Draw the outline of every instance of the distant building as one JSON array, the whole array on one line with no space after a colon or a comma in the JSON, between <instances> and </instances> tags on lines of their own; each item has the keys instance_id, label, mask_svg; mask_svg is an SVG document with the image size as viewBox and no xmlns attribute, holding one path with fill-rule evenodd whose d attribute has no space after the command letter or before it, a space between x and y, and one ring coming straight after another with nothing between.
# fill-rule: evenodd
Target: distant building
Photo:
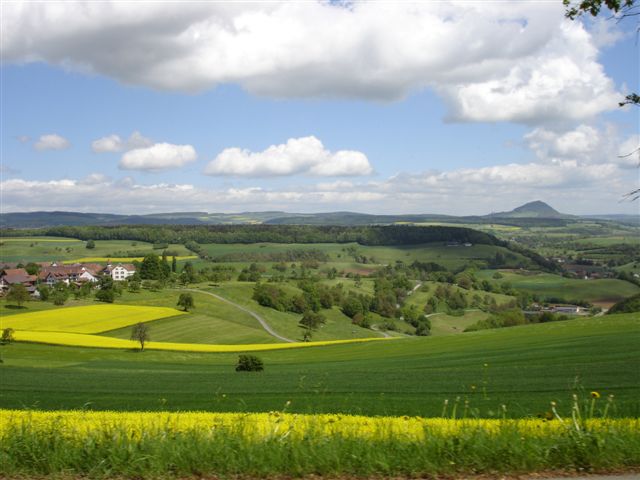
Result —
<instances>
[{"instance_id":1,"label":"distant building","mask_svg":"<svg viewBox=\"0 0 640 480\"><path fill-rule=\"evenodd\" d=\"M104 269L104 273L110 275L114 281L124 281L129 277L134 275L136 271L135 266L131 264L119 264L115 265L109 265Z\"/></svg>"},{"instance_id":2,"label":"distant building","mask_svg":"<svg viewBox=\"0 0 640 480\"><path fill-rule=\"evenodd\" d=\"M14 268L12 269L6 268L0 271L0 291L4 292L16 284L22 284L33 295L36 289L35 286L37 280L37 276L28 274L24 268Z\"/></svg>"}]
</instances>

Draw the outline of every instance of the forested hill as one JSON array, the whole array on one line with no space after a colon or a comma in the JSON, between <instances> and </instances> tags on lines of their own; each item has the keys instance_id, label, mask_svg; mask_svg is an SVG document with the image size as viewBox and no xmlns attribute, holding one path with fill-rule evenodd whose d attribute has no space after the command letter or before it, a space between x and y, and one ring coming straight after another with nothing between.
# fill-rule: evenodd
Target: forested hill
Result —
<instances>
[{"instance_id":1,"label":"forested hill","mask_svg":"<svg viewBox=\"0 0 640 480\"><path fill-rule=\"evenodd\" d=\"M33 230L3 229L3 236L20 236L29 235L70 237L85 240L135 240L156 243L186 243L191 241L198 243L243 243L247 244L264 242L279 243L344 243L355 242L365 245L405 245L435 242L451 242L496 245L502 244L500 240L489 234L471 229L445 226L426 226L422 227L403 225L377 226L353 226L277 225L258 224L260 225L183 225L94 226L58 226Z\"/></svg>"}]
</instances>

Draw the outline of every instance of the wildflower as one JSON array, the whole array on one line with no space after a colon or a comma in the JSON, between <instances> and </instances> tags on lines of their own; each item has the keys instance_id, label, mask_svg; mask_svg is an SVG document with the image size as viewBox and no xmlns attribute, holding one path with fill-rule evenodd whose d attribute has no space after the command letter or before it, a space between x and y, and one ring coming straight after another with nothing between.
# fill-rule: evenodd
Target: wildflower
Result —
<instances>
[{"instance_id":1,"label":"wildflower","mask_svg":"<svg viewBox=\"0 0 640 480\"><path fill-rule=\"evenodd\" d=\"M476 386L475 385L471 385L471 390L474 391L476 390Z\"/></svg>"},{"instance_id":2,"label":"wildflower","mask_svg":"<svg viewBox=\"0 0 640 480\"><path fill-rule=\"evenodd\" d=\"M596 391L591 391L590 394L592 398L597 399L601 397L600 393Z\"/></svg>"}]
</instances>

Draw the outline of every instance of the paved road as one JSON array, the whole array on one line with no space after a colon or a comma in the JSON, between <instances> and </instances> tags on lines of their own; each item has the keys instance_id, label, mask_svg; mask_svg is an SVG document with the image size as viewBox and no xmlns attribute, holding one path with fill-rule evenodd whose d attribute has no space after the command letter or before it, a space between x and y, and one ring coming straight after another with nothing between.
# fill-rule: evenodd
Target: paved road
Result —
<instances>
[{"instance_id":1,"label":"paved road","mask_svg":"<svg viewBox=\"0 0 640 480\"><path fill-rule=\"evenodd\" d=\"M186 288L180 290L200 293L211 296L217 299L233 306L245 312L250 315L258 321L265 331L274 337L285 342L294 343L295 341L282 336L275 332L261 316L254 312L228 299L213 293L201 290L195 289L190 289Z\"/></svg>"}]
</instances>

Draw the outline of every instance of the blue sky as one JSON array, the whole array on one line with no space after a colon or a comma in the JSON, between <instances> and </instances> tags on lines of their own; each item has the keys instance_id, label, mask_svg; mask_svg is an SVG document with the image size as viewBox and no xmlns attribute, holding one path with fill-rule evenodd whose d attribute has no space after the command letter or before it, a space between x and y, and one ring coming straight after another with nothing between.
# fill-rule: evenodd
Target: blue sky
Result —
<instances>
[{"instance_id":1,"label":"blue sky","mask_svg":"<svg viewBox=\"0 0 640 480\"><path fill-rule=\"evenodd\" d=\"M567 213L638 213L638 203L620 202L622 194L638 186L638 156L618 157L638 147L638 108L617 108L617 100L638 85L638 54L631 22L565 21L561 2L510 2L450 5L446 2L354 4L349 8L314 2L254 4L195 3L187 5L167 3L74 5L68 2L56 4L2 4L2 211L68 210L134 213L196 210L214 212L277 210L304 212L347 210L375 213L424 213L481 214L513 207L538 198Z\"/></svg>"}]
</instances>

